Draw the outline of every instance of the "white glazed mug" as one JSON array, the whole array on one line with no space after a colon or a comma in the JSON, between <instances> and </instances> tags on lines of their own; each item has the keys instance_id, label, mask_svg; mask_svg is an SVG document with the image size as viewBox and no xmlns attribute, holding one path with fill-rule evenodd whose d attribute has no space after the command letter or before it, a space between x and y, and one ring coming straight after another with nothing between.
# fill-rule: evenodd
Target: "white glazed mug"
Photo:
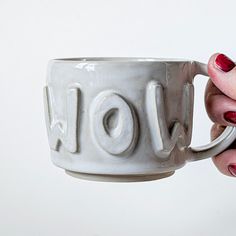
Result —
<instances>
[{"instance_id":1,"label":"white glazed mug","mask_svg":"<svg viewBox=\"0 0 236 236\"><path fill-rule=\"evenodd\" d=\"M207 75L207 65L194 61L167 59L145 58L72 58L70 59L55 59L50 62L48 68L47 86L45 87L44 94L46 121L52 160L54 164L65 169L68 174L82 178L107 181L142 181L163 178L171 175L188 161L194 161L210 157L220 153L230 145L236 138L236 129L228 126L219 137L207 145L195 148L189 147L191 141L193 112L193 96L194 90L192 82L196 74Z\"/></svg>"}]
</instances>

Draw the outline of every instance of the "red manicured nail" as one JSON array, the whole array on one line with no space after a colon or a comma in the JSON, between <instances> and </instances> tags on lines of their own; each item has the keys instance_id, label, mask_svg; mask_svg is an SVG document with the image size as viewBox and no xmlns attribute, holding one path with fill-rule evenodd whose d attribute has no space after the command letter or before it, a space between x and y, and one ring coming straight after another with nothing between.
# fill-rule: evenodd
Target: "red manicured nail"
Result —
<instances>
[{"instance_id":1,"label":"red manicured nail","mask_svg":"<svg viewBox=\"0 0 236 236\"><path fill-rule=\"evenodd\" d=\"M224 54L220 54L216 57L215 62L216 66L221 70L225 72L229 72L231 70L235 67L235 63L229 58L225 55Z\"/></svg>"},{"instance_id":2,"label":"red manicured nail","mask_svg":"<svg viewBox=\"0 0 236 236\"><path fill-rule=\"evenodd\" d=\"M231 123L236 124L236 112L234 111L229 111L225 113L224 114L224 118L226 121Z\"/></svg>"},{"instance_id":3,"label":"red manicured nail","mask_svg":"<svg viewBox=\"0 0 236 236\"><path fill-rule=\"evenodd\" d=\"M231 175L236 177L236 164L230 164L228 167L228 169L231 174Z\"/></svg>"}]
</instances>

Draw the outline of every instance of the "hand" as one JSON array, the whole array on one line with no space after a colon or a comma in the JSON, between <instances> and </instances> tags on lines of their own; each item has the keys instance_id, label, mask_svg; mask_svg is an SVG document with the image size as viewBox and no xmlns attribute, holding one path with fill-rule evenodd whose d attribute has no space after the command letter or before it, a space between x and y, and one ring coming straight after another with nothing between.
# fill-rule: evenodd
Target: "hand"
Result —
<instances>
[{"instance_id":1,"label":"hand","mask_svg":"<svg viewBox=\"0 0 236 236\"><path fill-rule=\"evenodd\" d=\"M211 56L208 63L208 71L210 78L206 87L205 96L205 103L207 112L211 120L215 123L212 127L211 132L212 140L219 136L227 125L236 126L236 67L234 62L223 54L218 53ZM236 177L236 140L229 148L222 153L212 158L214 163L219 170L221 172L226 175Z\"/></svg>"}]
</instances>

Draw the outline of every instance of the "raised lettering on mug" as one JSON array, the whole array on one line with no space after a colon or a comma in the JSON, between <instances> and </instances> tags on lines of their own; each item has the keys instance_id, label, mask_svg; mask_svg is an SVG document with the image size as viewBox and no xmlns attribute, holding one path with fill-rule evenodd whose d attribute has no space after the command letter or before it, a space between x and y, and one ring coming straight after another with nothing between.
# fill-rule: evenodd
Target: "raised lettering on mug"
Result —
<instances>
[{"instance_id":1,"label":"raised lettering on mug","mask_svg":"<svg viewBox=\"0 0 236 236\"><path fill-rule=\"evenodd\" d=\"M90 113L91 125L91 129L97 142L103 150L113 155L123 155L128 154L132 151L135 146L138 136L138 129L137 118L131 104L118 94L112 91L104 91L99 94L93 101L91 105Z\"/></svg>"},{"instance_id":2,"label":"raised lettering on mug","mask_svg":"<svg viewBox=\"0 0 236 236\"><path fill-rule=\"evenodd\" d=\"M77 135L78 128L79 104L79 99L81 95L80 88L72 86L67 89L66 106L66 119L64 120L58 119L56 114L53 109L54 105L55 107L53 94L47 86L44 89L45 113L46 117L46 123L49 140L50 148L54 150L58 151L61 144L65 147L68 151L73 153L78 151L78 133Z\"/></svg>"},{"instance_id":3,"label":"raised lettering on mug","mask_svg":"<svg viewBox=\"0 0 236 236\"><path fill-rule=\"evenodd\" d=\"M183 147L189 144L190 140L190 135L192 127L191 125L192 121L191 122L193 92L193 85L187 83L184 87L184 93L182 105L184 106L183 111L186 111L184 122L184 125L177 121L174 124L170 135L166 120L164 105L163 89L162 85L155 81L150 81L147 86L146 93L146 103L147 115L151 136L152 145L155 153L157 157L167 158L170 154L176 144Z\"/></svg>"}]
</instances>

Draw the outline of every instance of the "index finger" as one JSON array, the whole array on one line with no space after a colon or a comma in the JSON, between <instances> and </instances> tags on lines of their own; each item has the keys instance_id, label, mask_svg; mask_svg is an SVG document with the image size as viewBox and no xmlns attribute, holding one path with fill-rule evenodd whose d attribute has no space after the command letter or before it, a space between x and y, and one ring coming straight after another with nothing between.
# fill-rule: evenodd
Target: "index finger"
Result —
<instances>
[{"instance_id":1,"label":"index finger","mask_svg":"<svg viewBox=\"0 0 236 236\"><path fill-rule=\"evenodd\" d=\"M212 81L218 89L222 91L224 94L233 99L236 100L236 69L235 64L233 61L223 54L216 53L210 57L208 64L208 72L210 77Z\"/></svg>"}]
</instances>

